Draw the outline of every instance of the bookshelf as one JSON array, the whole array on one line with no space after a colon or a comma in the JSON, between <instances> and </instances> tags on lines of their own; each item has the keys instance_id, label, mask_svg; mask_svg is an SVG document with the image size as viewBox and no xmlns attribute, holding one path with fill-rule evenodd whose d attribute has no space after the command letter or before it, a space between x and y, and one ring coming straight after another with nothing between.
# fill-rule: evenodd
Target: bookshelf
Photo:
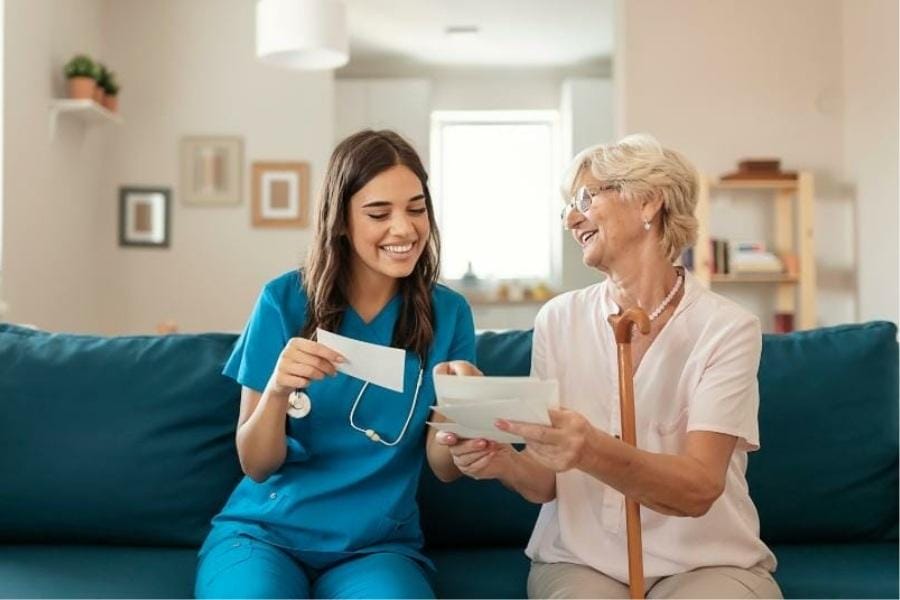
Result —
<instances>
[{"instance_id":1,"label":"bookshelf","mask_svg":"<svg viewBox=\"0 0 900 600\"><path fill-rule=\"evenodd\" d=\"M695 274L706 286L747 285L767 286L775 295L775 312L794 314L794 329L809 329L816 326L816 279L813 196L814 188L813 175L809 172L800 172L796 180L765 180L719 181L701 175L696 212L699 226L697 243L694 249ZM729 190L732 194L744 191L756 193L747 195L774 204L774 230L770 249L778 255L791 254L797 257L795 273L752 273L730 274L712 273L713 258L711 248L710 218L716 193Z\"/></svg>"}]
</instances>

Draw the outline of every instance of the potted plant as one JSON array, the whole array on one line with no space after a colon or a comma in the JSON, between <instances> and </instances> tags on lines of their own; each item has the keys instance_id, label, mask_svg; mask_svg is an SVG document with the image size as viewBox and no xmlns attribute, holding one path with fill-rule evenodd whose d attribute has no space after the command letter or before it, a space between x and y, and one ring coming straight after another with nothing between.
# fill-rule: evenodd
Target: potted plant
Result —
<instances>
[{"instance_id":1,"label":"potted plant","mask_svg":"<svg viewBox=\"0 0 900 600\"><path fill-rule=\"evenodd\" d=\"M106 75L100 83L104 90L105 94L103 104L106 108L112 112L117 112L118 106L117 95L120 89L120 85L119 85L114 72L110 71L106 71Z\"/></svg>"},{"instance_id":2,"label":"potted plant","mask_svg":"<svg viewBox=\"0 0 900 600\"><path fill-rule=\"evenodd\" d=\"M68 93L70 98L81 99L89 99L93 98L96 86L96 66L89 56L83 54L74 56L64 67L64 72L68 82Z\"/></svg>"},{"instance_id":3,"label":"potted plant","mask_svg":"<svg viewBox=\"0 0 900 600\"><path fill-rule=\"evenodd\" d=\"M103 105L105 96L105 91L103 85L103 83L108 76L108 72L105 66L101 63L97 62L95 65L95 78L97 84L94 91L93 99L99 104Z\"/></svg>"}]
</instances>

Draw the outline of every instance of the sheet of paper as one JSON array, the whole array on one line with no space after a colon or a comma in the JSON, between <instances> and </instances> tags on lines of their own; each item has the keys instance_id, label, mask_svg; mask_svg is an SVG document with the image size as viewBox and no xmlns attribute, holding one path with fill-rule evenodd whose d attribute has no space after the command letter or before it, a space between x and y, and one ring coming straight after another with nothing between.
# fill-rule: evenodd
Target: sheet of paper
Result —
<instances>
[{"instance_id":1,"label":"sheet of paper","mask_svg":"<svg viewBox=\"0 0 900 600\"><path fill-rule=\"evenodd\" d=\"M347 361L337 364L337 370L345 374L382 387L398 392L403 393L404 382L405 350L364 342L329 332L322 329L317 329L317 341L342 355Z\"/></svg>"},{"instance_id":2,"label":"sheet of paper","mask_svg":"<svg viewBox=\"0 0 900 600\"><path fill-rule=\"evenodd\" d=\"M547 425L551 424L545 405L517 399L489 401L479 403L458 405L444 404L433 407L435 411L456 423L467 428L479 430L495 430L494 422L498 419L502 419Z\"/></svg>"},{"instance_id":3,"label":"sheet of paper","mask_svg":"<svg viewBox=\"0 0 900 600\"><path fill-rule=\"evenodd\" d=\"M488 431L476 430L465 427L456 423L448 422L429 422L428 424L434 427L438 430L456 434L459 438L476 439L486 439L502 443L511 443L520 444L524 443L524 438L495 429Z\"/></svg>"},{"instance_id":4,"label":"sheet of paper","mask_svg":"<svg viewBox=\"0 0 900 600\"><path fill-rule=\"evenodd\" d=\"M437 404L433 409L452 421L435 424L436 428L469 438L483 438L501 442L524 443L522 438L497 430L493 423L498 419L512 420L550 425L548 409L558 407L558 384L555 380L546 381L525 377L495 377L435 375Z\"/></svg>"},{"instance_id":5,"label":"sheet of paper","mask_svg":"<svg viewBox=\"0 0 900 600\"><path fill-rule=\"evenodd\" d=\"M515 398L528 402L541 402L547 408L558 408L558 383L554 380L545 381L528 377L494 377L472 376L435 375L435 387L438 406L447 403L455 405L484 402L491 400Z\"/></svg>"}]
</instances>

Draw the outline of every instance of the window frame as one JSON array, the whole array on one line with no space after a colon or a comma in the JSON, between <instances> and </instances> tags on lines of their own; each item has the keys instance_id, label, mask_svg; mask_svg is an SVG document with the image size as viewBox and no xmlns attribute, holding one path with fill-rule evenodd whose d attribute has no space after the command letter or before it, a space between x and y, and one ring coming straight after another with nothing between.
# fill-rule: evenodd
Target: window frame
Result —
<instances>
[{"instance_id":1,"label":"window frame","mask_svg":"<svg viewBox=\"0 0 900 600\"><path fill-rule=\"evenodd\" d=\"M430 149L430 186L435 213L435 218L439 228L443 230L443 190L442 186L443 130L445 126L470 125L546 125L550 127L551 137L551 188L554 192L560 188L563 158L561 116L559 110L436 110L431 113ZM526 285L531 285L541 282L558 287L562 281L562 228L559 222L559 213L562 207L561 201L555 197L547 202L547 232L551 257L549 261L550 269L546 278L494 277L489 280L495 283L516 281ZM448 283L455 284L460 282L460 278L446 278L441 273L441 278Z\"/></svg>"}]
</instances>

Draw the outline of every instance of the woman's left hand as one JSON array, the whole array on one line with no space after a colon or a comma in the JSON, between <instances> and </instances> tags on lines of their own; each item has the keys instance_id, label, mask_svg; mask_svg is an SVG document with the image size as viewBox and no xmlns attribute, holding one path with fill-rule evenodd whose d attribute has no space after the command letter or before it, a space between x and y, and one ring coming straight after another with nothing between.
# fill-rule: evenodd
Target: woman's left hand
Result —
<instances>
[{"instance_id":1,"label":"woman's left hand","mask_svg":"<svg viewBox=\"0 0 900 600\"><path fill-rule=\"evenodd\" d=\"M521 436L526 442L526 451L542 465L556 472L563 472L580 466L585 458L590 437L595 430L581 413L566 409L550 409L549 414L551 422L550 426L503 420L498 420L495 424L499 430Z\"/></svg>"}]
</instances>

